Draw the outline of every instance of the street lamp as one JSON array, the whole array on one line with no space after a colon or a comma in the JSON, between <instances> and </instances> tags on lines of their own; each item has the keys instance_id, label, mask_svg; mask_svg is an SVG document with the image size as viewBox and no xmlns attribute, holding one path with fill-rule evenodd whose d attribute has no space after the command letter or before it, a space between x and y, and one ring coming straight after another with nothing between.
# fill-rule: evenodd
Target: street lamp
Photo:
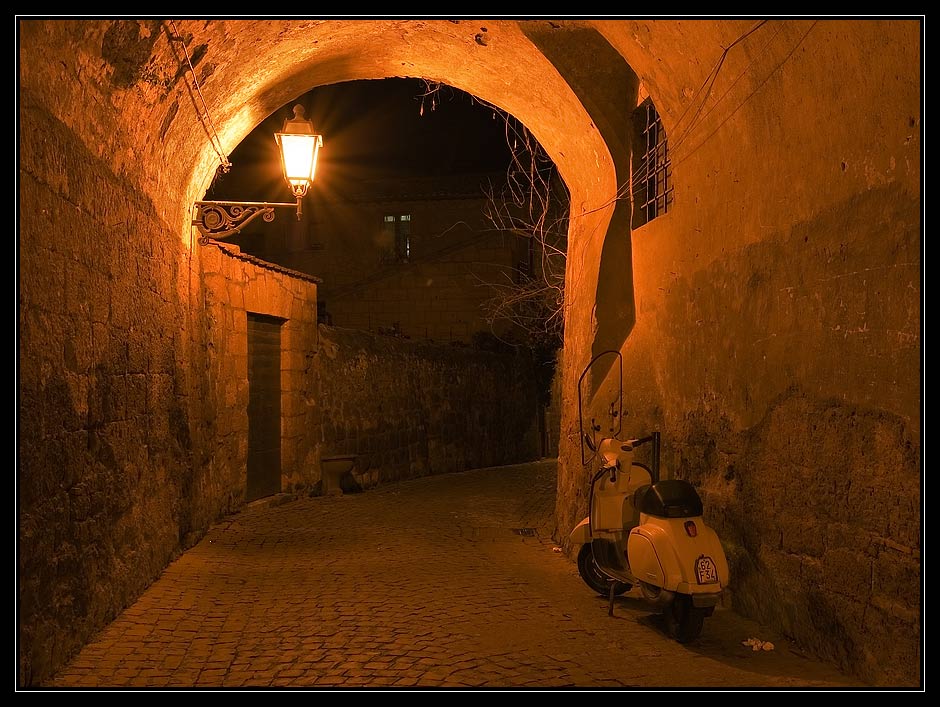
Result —
<instances>
[{"instance_id":1,"label":"street lamp","mask_svg":"<svg viewBox=\"0 0 940 707\"><path fill-rule=\"evenodd\" d=\"M319 149L322 145L322 136L313 133L313 124L303 116L305 112L303 106L298 104L293 107L294 117L285 121L282 131L274 135L280 149L283 173L297 201L297 215L299 220L301 214L301 200L314 179Z\"/></svg>"},{"instance_id":2,"label":"street lamp","mask_svg":"<svg viewBox=\"0 0 940 707\"><path fill-rule=\"evenodd\" d=\"M267 222L273 221L275 216L274 208L296 208L297 219L300 220L302 213L302 200L314 179L319 149L322 145L322 136L314 133L313 123L306 119L304 107L298 104L293 107L293 117L285 121L282 130L274 135L279 148L283 175L296 199L296 203L213 201L195 201L196 212L192 222L200 232L200 244L207 244L211 238L219 239L238 233L249 223L260 216Z\"/></svg>"}]
</instances>

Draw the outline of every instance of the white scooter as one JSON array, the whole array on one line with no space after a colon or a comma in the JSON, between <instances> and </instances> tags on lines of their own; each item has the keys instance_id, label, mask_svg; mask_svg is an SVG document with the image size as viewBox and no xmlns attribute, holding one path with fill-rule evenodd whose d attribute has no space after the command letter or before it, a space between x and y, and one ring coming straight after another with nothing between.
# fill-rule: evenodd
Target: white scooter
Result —
<instances>
[{"instance_id":1,"label":"white scooter","mask_svg":"<svg viewBox=\"0 0 940 707\"><path fill-rule=\"evenodd\" d=\"M577 562L580 575L588 586L609 599L609 614L613 613L614 598L639 585L645 599L662 611L669 635L683 644L700 636L705 617L712 615L729 580L729 567L724 551L716 533L704 523L702 502L694 487L685 480L659 478L660 435L658 431L639 439L620 439L622 412L622 357L618 351L605 351L591 360L579 379L579 418L582 436L582 463L586 466L599 458L599 467L591 479L588 517L581 521L570 534L571 544L581 544ZM602 427L592 418L589 432L584 429L581 387L583 379L597 361L605 355L616 355L620 366L619 398L610 404L608 435L596 438ZM647 465L634 460L636 448L651 445L651 464ZM593 453L587 458L585 447Z\"/></svg>"}]
</instances>

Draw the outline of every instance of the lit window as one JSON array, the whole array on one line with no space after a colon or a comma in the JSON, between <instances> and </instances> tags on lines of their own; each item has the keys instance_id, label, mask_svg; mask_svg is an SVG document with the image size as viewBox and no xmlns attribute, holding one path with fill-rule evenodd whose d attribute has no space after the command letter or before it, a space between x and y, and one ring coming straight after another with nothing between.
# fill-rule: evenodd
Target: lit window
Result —
<instances>
[{"instance_id":1,"label":"lit window","mask_svg":"<svg viewBox=\"0 0 940 707\"><path fill-rule=\"evenodd\" d=\"M409 262L411 255L410 230L411 218L410 214L384 215L384 228L387 238L387 242L394 243L394 255L396 260L400 262Z\"/></svg>"},{"instance_id":2,"label":"lit window","mask_svg":"<svg viewBox=\"0 0 940 707\"><path fill-rule=\"evenodd\" d=\"M671 160L668 150L666 134L659 115L651 100L648 98L639 105L634 114L634 131L632 192L634 209L633 216L633 228L638 227L667 212L673 200L673 187L671 169Z\"/></svg>"}]
</instances>

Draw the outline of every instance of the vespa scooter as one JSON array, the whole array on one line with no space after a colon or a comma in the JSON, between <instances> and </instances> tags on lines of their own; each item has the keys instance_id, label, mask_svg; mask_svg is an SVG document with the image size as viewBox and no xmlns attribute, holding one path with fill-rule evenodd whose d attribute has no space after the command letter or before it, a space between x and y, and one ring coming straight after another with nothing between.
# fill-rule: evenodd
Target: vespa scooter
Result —
<instances>
[{"instance_id":1,"label":"vespa scooter","mask_svg":"<svg viewBox=\"0 0 940 707\"><path fill-rule=\"evenodd\" d=\"M579 574L589 587L609 599L609 614L613 614L614 598L638 585L644 598L663 613L668 634L681 643L693 640L701 634L705 618L712 615L729 580L728 562L717 534L704 523L702 501L694 487L685 480L660 478L660 434L656 432L641 438L620 440L623 413L622 357L620 352L611 350L597 354L582 372L578 385L582 465L589 466L598 458L598 470L592 475L589 493L589 514L570 533L570 542L581 545L577 561ZM610 420L606 433L597 439L602 427L592 418L587 432L583 417L582 382L595 363L607 355L616 355L620 374L618 398L610 403L607 413ZM650 464L634 460L637 447L650 446Z\"/></svg>"}]
</instances>

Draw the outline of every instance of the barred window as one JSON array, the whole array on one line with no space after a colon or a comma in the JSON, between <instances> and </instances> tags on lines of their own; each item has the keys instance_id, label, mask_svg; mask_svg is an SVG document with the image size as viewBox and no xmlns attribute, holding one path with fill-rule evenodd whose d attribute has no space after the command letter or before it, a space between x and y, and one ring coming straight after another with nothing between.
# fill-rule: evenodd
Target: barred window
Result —
<instances>
[{"instance_id":1,"label":"barred window","mask_svg":"<svg viewBox=\"0 0 940 707\"><path fill-rule=\"evenodd\" d=\"M671 160L668 150L666 134L659 115L651 100L648 98L639 105L634 113L634 134L632 183L633 211L633 227L636 228L667 212L673 200L673 187L671 171Z\"/></svg>"}]
</instances>

